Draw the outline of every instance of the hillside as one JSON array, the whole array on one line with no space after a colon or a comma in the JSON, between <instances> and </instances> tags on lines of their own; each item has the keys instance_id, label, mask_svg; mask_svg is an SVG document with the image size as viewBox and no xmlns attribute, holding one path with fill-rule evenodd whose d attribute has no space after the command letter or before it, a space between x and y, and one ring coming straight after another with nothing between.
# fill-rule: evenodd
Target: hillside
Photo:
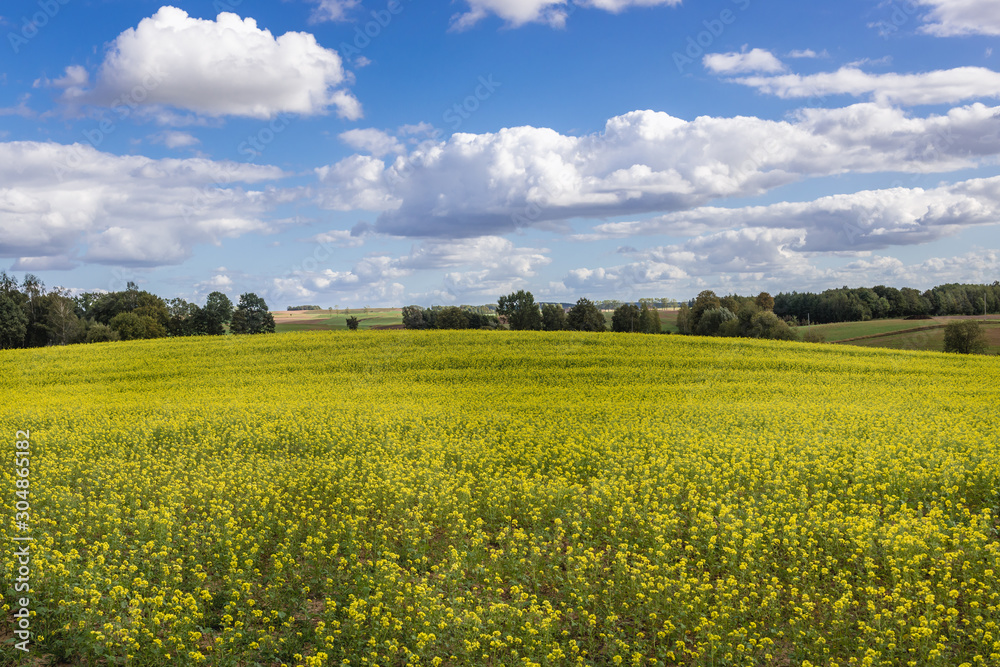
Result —
<instances>
[{"instance_id":1,"label":"hillside","mask_svg":"<svg viewBox=\"0 0 1000 667\"><path fill-rule=\"evenodd\" d=\"M8 351L0 354L0 422L3 432L30 431L30 519L21 531L11 520L0 524L0 543L30 534L38 664L184 664L397 664L506 665L523 658L534 664L805 664L956 664L997 659L989 628L1000 620L993 573L999 571L1000 418L994 408L1000 371L995 359L824 345L630 334L379 331L161 340ZM16 561L6 551L5 581L14 582ZM0 483L13 490L14 470L6 466Z\"/></svg>"}]
</instances>

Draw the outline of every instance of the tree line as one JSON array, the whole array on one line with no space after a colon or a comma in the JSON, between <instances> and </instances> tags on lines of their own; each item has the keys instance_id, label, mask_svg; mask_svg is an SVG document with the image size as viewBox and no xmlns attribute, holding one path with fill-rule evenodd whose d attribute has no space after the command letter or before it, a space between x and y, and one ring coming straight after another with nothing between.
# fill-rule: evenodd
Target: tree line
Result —
<instances>
[{"instance_id":1,"label":"tree line","mask_svg":"<svg viewBox=\"0 0 1000 667\"><path fill-rule=\"evenodd\" d=\"M60 288L46 290L44 283L32 274L27 274L21 282L4 271L0 273L0 349L183 336L239 334L274 333L275 323L264 299L253 293L244 293L235 308L227 295L212 291L203 307L178 298L167 301L129 282L125 290L110 292L86 292L75 296Z\"/></svg>"},{"instance_id":2,"label":"tree line","mask_svg":"<svg viewBox=\"0 0 1000 667\"><path fill-rule=\"evenodd\" d=\"M494 314L489 313L485 307L476 308L451 306L425 309L415 305L403 307L403 326L408 329L489 329L506 328L519 331L531 330L542 331L607 331L606 319L597 304L583 297L567 310L557 303L537 303L531 292L520 290L499 298ZM643 301L641 308L633 304L619 304L613 314L611 327L613 331L644 333L660 333L662 329L658 312L649 301Z\"/></svg>"},{"instance_id":3,"label":"tree line","mask_svg":"<svg viewBox=\"0 0 1000 667\"><path fill-rule=\"evenodd\" d=\"M762 292L755 297L732 295L720 297L710 290L704 290L689 304L682 304L677 316L677 326L680 333L691 335L758 338L784 340L797 340L798 336L787 323L775 313L776 299L766 292Z\"/></svg>"},{"instance_id":4,"label":"tree line","mask_svg":"<svg viewBox=\"0 0 1000 667\"><path fill-rule=\"evenodd\" d=\"M1000 280L989 285L963 284L948 284L937 286L923 292L912 288L896 288L880 285L873 287L829 289L821 293L802 292L780 293L775 297L774 312L780 317L800 324L863 321L886 318L920 318L936 316L1000 314Z\"/></svg>"}]
</instances>

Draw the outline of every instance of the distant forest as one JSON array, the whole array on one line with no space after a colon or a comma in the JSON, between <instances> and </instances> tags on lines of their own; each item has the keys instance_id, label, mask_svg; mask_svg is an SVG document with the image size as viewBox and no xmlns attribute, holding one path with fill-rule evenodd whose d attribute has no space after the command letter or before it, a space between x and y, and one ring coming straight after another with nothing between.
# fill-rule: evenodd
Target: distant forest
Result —
<instances>
[{"instance_id":1,"label":"distant forest","mask_svg":"<svg viewBox=\"0 0 1000 667\"><path fill-rule=\"evenodd\" d=\"M203 307L178 298L167 301L129 282L125 291L73 294L60 288L47 291L42 281L28 273L22 282L0 270L0 349L40 347L55 345L184 336L236 334L273 333L276 324L263 299L252 293L243 294L235 309L229 298L221 292L211 292Z\"/></svg>"},{"instance_id":2,"label":"distant forest","mask_svg":"<svg viewBox=\"0 0 1000 667\"><path fill-rule=\"evenodd\" d=\"M22 282L0 270L0 349L178 336L273 333L276 325L263 299L252 293L243 294L236 306L221 292L210 293L203 307L177 298L168 301L129 282L125 291L73 294L59 287L48 291L38 277L27 273ZM881 319L1000 313L1000 280L989 285L946 284L921 292L915 289L886 287L829 289L821 293L796 292L750 297L734 295L720 297L708 290L680 306L677 322L681 332L708 335L742 335L771 338L796 338L786 326ZM502 296L497 305L466 307L403 308L403 324L408 328L493 328L604 331L603 306L616 305L611 330L654 333L661 331L657 306L678 303L657 299L641 299L634 304L617 301L592 302L583 298L568 310L560 304L536 304L529 291ZM293 306L290 310L313 310L319 306Z\"/></svg>"},{"instance_id":3,"label":"distant forest","mask_svg":"<svg viewBox=\"0 0 1000 667\"><path fill-rule=\"evenodd\" d=\"M962 315L993 314L1000 313L1000 282L996 281L989 285L961 284L945 284L923 292L910 288L897 289L880 285L872 288L848 288L830 289L818 294L807 292L781 293L774 297L774 311L776 315L799 324L862 321L874 319Z\"/></svg>"}]
</instances>

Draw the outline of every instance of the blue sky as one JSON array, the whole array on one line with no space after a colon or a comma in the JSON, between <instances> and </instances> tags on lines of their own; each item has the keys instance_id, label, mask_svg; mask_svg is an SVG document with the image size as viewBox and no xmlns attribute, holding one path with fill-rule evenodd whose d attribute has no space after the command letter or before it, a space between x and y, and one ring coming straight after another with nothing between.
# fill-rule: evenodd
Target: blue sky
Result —
<instances>
[{"instance_id":1,"label":"blue sky","mask_svg":"<svg viewBox=\"0 0 1000 667\"><path fill-rule=\"evenodd\" d=\"M136 0L15 0L0 10L0 268L74 290L115 290L131 280L160 295L202 302L210 291L258 292L273 309L307 303L328 307L491 303L510 290L530 289L539 300L689 298L703 289L744 294L882 284L925 288L947 282L992 282L1000 277L1000 16L993 0L848 1L835 3L746 0L514 0L318 0L179 2L172 5Z\"/></svg>"}]
</instances>

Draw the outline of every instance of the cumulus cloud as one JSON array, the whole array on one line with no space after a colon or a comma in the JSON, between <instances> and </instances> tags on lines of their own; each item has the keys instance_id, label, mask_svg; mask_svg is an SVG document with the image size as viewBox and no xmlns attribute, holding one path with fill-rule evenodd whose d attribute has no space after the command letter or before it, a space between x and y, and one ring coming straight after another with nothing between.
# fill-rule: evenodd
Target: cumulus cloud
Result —
<instances>
[{"instance_id":1,"label":"cumulus cloud","mask_svg":"<svg viewBox=\"0 0 1000 667\"><path fill-rule=\"evenodd\" d=\"M328 186L321 189L317 199L318 204L331 210L357 210L380 211L399 207L401 203L390 191L386 182L385 163L380 159L368 156L353 155L331 166L326 166L316 169L316 174L321 185Z\"/></svg>"},{"instance_id":2,"label":"cumulus cloud","mask_svg":"<svg viewBox=\"0 0 1000 667\"><path fill-rule=\"evenodd\" d=\"M990 35L1000 35L1000 17L995 0L914 0L916 4L932 8L924 19L928 24L922 27L923 32L943 37L975 34Z\"/></svg>"},{"instance_id":3,"label":"cumulus cloud","mask_svg":"<svg viewBox=\"0 0 1000 667\"><path fill-rule=\"evenodd\" d=\"M394 137L383 131L371 128L353 129L342 133L338 136L342 141L354 149L366 152L377 157L381 157L389 153L403 153L404 149L401 143Z\"/></svg>"},{"instance_id":4,"label":"cumulus cloud","mask_svg":"<svg viewBox=\"0 0 1000 667\"><path fill-rule=\"evenodd\" d=\"M712 289L721 294L732 292L744 294L765 290L775 293L786 289L790 283L800 290L824 290L833 285L905 285L923 289L946 283L987 283L993 281L1000 266L1000 252L994 249L980 248L956 257L934 257L908 264L897 258L877 255L824 266L811 262L808 256L796 252L780 237L769 239L758 230L747 230L742 235L745 245L734 241L735 235L725 235L703 241L702 249L679 245L650 249L648 258L617 266L574 269L566 273L562 280L549 286L552 293L601 293L633 298L657 293L691 295L703 289ZM707 264L713 253L722 253L726 248L747 254L744 259L718 266Z\"/></svg>"},{"instance_id":5,"label":"cumulus cloud","mask_svg":"<svg viewBox=\"0 0 1000 667\"><path fill-rule=\"evenodd\" d=\"M196 245L219 243L222 239L270 229L264 215L280 197L273 191L250 190L233 184L265 183L286 176L279 168L195 159L153 159L137 156L116 156L100 152L88 145L27 142L0 143L0 257L26 258L20 262L64 261L67 256L98 264L153 266L179 263L188 257Z\"/></svg>"},{"instance_id":6,"label":"cumulus cloud","mask_svg":"<svg viewBox=\"0 0 1000 667\"><path fill-rule=\"evenodd\" d=\"M731 74L757 72L771 73L784 71L787 67L775 56L767 50L755 48L750 51L706 54L703 59L703 64L709 71L719 74Z\"/></svg>"},{"instance_id":7,"label":"cumulus cloud","mask_svg":"<svg viewBox=\"0 0 1000 667\"><path fill-rule=\"evenodd\" d=\"M753 196L810 176L888 171L943 172L976 166L1000 154L1000 109L978 104L954 109L946 115L915 118L901 110L865 103L841 109L806 109L790 121L771 121L748 117L679 119L661 112L637 111L610 119L602 133L573 138L546 128L517 127L486 134L456 134L444 141L425 141L389 162L359 154L317 170L321 186L318 203L330 209L382 211L375 223L376 231L400 236L431 237L469 237L496 234L578 217L618 216L646 212L687 210L720 198Z\"/></svg>"},{"instance_id":8,"label":"cumulus cloud","mask_svg":"<svg viewBox=\"0 0 1000 667\"><path fill-rule=\"evenodd\" d=\"M581 239L620 238L640 235L661 234L675 236L692 236L727 228L763 227L793 230L802 238L796 249L802 252L857 252L930 242L972 226L1000 224L1000 177L972 180L928 190L917 188L896 188L830 196L806 202L783 202L771 205L740 208L705 207L642 221L606 223L595 226L593 235L583 235Z\"/></svg>"},{"instance_id":9,"label":"cumulus cloud","mask_svg":"<svg viewBox=\"0 0 1000 667\"><path fill-rule=\"evenodd\" d=\"M254 19L221 12L215 21L192 18L184 10L166 6L118 36L112 43L98 71L96 83L90 88L84 68L71 65L62 80L52 83L65 87L64 100L72 104L88 104L113 107L174 108L209 117L238 116L266 119L281 113L322 114L332 109L341 117L355 119L361 116L360 103L343 86L349 81L337 52L321 47L310 33L289 32L275 38L268 30L258 28Z\"/></svg>"},{"instance_id":10,"label":"cumulus cloud","mask_svg":"<svg viewBox=\"0 0 1000 667\"><path fill-rule=\"evenodd\" d=\"M584 0L572 4L566 0L465 0L469 7L468 11L452 16L452 28L458 30L468 29L490 15L495 15L502 19L511 27L518 27L528 23L540 23L559 28L564 26L567 18L577 7L595 8L616 14L632 7L646 7L664 5L672 6L680 4L682 0Z\"/></svg>"},{"instance_id":11,"label":"cumulus cloud","mask_svg":"<svg viewBox=\"0 0 1000 667\"><path fill-rule=\"evenodd\" d=\"M455 300L463 296L494 297L499 292L517 285L524 288L528 279L536 276L539 268L550 263L547 249L519 247L509 240L499 237L481 237L476 239L432 240L415 245L404 255L373 254L363 258L347 270L302 271L274 280L273 288L282 296L311 296L321 293L376 299L402 296L403 286L399 281L420 273L444 271L441 287L435 294L440 298ZM344 237L343 232L333 232L333 239Z\"/></svg>"},{"instance_id":12,"label":"cumulus cloud","mask_svg":"<svg viewBox=\"0 0 1000 667\"><path fill-rule=\"evenodd\" d=\"M1000 98L1000 73L981 67L964 67L913 74L869 74L855 67L843 67L836 71L809 75L789 74L777 76L757 76L731 79L736 83L755 88L761 92L787 99L817 97L832 95L870 96L876 101L883 104L917 105L958 103L967 100L987 98Z\"/></svg>"},{"instance_id":13,"label":"cumulus cloud","mask_svg":"<svg viewBox=\"0 0 1000 667\"><path fill-rule=\"evenodd\" d=\"M712 289L720 293L734 292L746 294L761 290L782 291L790 284L801 290L822 290L834 285L903 285L923 288L951 282L976 283L991 282L1000 268L1000 252L994 249L976 249L961 256L944 258L933 257L907 265L899 258L876 255L851 258L825 266L818 265L808 253L801 252L797 247L802 238L792 230L775 230L752 228L717 233L681 244L647 249L635 262L608 267L579 268L568 271L562 280L549 288L556 293L614 294L617 298L669 293L693 294L702 289Z\"/></svg>"}]
</instances>

